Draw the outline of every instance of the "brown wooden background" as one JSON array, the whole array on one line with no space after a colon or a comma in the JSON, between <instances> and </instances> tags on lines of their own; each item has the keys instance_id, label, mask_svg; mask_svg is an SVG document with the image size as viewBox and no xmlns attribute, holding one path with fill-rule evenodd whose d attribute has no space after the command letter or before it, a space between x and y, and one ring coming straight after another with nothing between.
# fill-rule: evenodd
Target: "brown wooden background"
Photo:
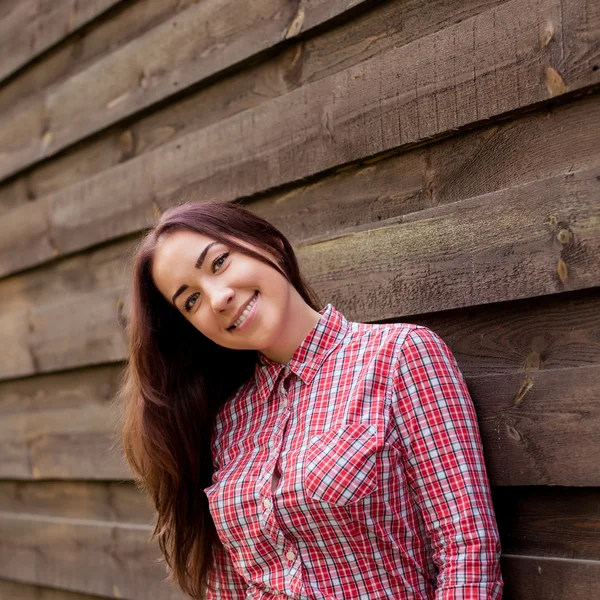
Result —
<instances>
[{"instance_id":1,"label":"brown wooden background","mask_svg":"<svg viewBox=\"0 0 600 600\"><path fill-rule=\"evenodd\" d=\"M153 513L131 482L118 452L110 452L117 418L111 406L127 351L121 327L127 313L124 295L128 257L140 231L181 194L230 201L238 199L282 229L297 249L303 268L324 302L331 302L352 321L415 321L441 334L459 361L478 411L503 542L506 599L599 599L600 595L600 97L600 4L597 0L73 0L1 0L0 11L0 598L9 600L175 599L183 595L164 583L156 547L148 543Z\"/></svg>"}]
</instances>

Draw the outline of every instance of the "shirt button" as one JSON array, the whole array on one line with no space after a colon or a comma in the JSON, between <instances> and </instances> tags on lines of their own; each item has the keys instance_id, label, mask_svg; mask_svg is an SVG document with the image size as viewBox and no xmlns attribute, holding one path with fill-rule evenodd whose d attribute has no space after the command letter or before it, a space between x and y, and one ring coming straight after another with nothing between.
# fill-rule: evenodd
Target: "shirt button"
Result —
<instances>
[{"instance_id":1,"label":"shirt button","mask_svg":"<svg viewBox=\"0 0 600 600\"><path fill-rule=\"evenodd\" d=\"M290 561L294 561L296 557L296 554L292 551L288 551L285 556Z\"/></svg>"},{"instance_id":2,"label":"shirt button","mask_svg":"<svg viewBox=\"0 0 600 600\"><path fill-rule=\"evenodd\" d=\"M267 509L271 508L272 504L270 500L267 498L263 500L263 504L266 509Z\"/></svg>"}]
</instances>

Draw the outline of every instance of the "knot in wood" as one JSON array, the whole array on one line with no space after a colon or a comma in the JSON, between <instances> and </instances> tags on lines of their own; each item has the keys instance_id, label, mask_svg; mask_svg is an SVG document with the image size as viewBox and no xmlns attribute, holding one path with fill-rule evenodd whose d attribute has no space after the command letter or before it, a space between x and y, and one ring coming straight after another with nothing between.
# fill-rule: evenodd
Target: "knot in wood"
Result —
<instances>
[{"instance_id":1,"label":"knot in wood","mask_svg":"<svg viewBox=\"0 0 600 600\"><path fill-rule=\"evenodd\" d=\"M573 237L571 231L567 229L562 229L558 232L557 237L558 241L562 244L567 244L571 243Z\"/></svg>"},{"instance_id":2,"label":"knot in wood","mask_svg":"<svg viewBox=\"0 0 600 600\"><path fill-rule=\"evenodd\" d=\"M554 24L551 22L546 22L542 27L540 39L543 47L547 46L554 36L555 30Z\"/></svg>"}]
</instances>

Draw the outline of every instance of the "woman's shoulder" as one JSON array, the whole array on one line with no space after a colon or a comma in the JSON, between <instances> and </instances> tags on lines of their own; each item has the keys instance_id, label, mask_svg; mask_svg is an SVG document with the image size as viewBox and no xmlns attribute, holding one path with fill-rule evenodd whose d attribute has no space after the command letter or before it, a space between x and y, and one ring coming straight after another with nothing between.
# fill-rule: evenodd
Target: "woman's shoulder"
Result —
<instances>
[{"instance_id":1,"label":"woman's shoulder","mask_svg":"<svg viewBox=\"0 0 600 600\"><path fill-rule=\"evenodd\" d=\"M348 343L369 346L377 346L383 351L396 352L400 350L414 330L428 328L410 323L403 322L385 323L369 323L351 322L348 339Z\"/></svg>"}]
</instances>

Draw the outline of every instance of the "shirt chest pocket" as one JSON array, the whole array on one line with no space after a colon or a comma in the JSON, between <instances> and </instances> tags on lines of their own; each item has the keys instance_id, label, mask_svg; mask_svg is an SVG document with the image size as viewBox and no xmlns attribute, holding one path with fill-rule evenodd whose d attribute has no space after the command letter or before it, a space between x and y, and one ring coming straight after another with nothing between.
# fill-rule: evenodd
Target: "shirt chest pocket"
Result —
<instances>
[{"instance_id":1,"label":"shirt chest pocket","mask_svg":"<svg viewBox=\"0 0 600 600\"><path fill-rule=\"evenodd\" d=\"M346 423L341 427L313 437L305 457L304 468L304 485L307 494L311 499L343 506L355 503L372 493L377 488L377 461L378 439L376 424Z\"/></svg>"}]
</instances>

